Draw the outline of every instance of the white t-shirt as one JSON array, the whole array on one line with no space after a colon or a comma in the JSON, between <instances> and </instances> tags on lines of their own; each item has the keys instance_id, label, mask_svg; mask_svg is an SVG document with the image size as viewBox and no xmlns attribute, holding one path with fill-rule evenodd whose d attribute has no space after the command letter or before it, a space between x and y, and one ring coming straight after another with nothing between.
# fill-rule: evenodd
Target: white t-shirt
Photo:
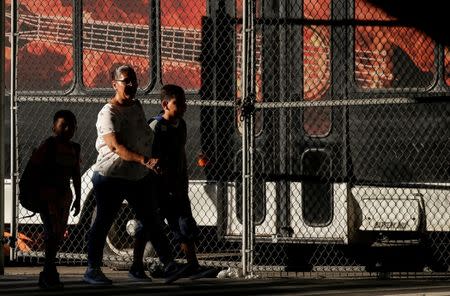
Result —
<instances>
[{"instance_id":1,"label":"white t-shirt","mask_svg":"<svg viewBox=\"0 0 450 296\"><path fill-rule=\"evenodd\" d=\"M104 106L98 114L96 125L97 133L96 148L98 152L98 156L94 169L104 176L122 178L129 180L138 180L144 177L149 171L146 167L139 163L122 160L117 154L111 151L104 141L103 136L114 132L118 141L130 150L145 156L151 157L153 138L153 133L146 122L145 114L140 103L137 100L136 103L130 106L123 106L113 105L109 103Z\"/></svg>"}]
</instances>

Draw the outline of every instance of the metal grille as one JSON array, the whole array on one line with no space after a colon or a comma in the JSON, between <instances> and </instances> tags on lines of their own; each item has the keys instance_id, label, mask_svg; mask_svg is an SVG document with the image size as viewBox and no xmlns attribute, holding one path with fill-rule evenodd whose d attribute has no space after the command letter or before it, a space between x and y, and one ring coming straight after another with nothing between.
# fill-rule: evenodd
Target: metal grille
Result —
<instances>
[{"instance_id":1,"label":"metal grille","mask_svg":"<svg viewBox=\"0 0 450 296\"><path fill-rule=\"evenodd\" d=\"M52 116L57 109L71 109L78 118L78 129L74 139L82 148L82 211L79 217L70 217L66 236L59 255L61 262L83 263L86 259L86 236L95 213L90 177L97 154L95 148L97 112L112 95L109 73L120 63L129 63L136 69L139 81L138 95L149 119L159 112L159 92L162 84L173 83L186 88L188 108L185 118L188 126L187 150L191 206L202 233L197 247L201 263L213 266L248 268L250 274L264 272L281 275L294 270L298 276L325 273L329 276L373 276L398 271L400 275L447 271L449 266L450 150L449 138L450 49L431 34L395 15L395 7L377 7L368 0L278 1L276 5L269 1L125 1L67 1L55 3L48 1L22 1L18 9L18 40L15 99L17 118L11 120L16 133L17 168L12 169L20 175L34 147L51 134ZM108 236L104 259L105 264L126 268L131 262L132 239L126 228L135 215L125 202ZM20 240L16 250L20 258L42 257L42 227L39 217L24 218L28 213L18 206L16 221ZM156 259L150 245L146 254L148 263ZM10 51L8 46L6 69L9 78ZM249 222L255 223L248 234L242 235ZM179 251L176 258L184 260ZM250 210L244 205L250 200ZM9 229L16 230L12 222ZM242 262L249 255L250 261Z\"/></svg>"}]
</instances>

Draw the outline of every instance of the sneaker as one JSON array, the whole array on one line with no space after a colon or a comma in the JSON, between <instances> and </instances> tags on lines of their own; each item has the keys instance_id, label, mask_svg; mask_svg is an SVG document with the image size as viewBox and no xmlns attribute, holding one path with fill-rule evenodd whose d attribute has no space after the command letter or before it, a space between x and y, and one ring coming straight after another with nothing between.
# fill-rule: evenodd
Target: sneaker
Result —
<instances>
[{"instance_id":1,"label":"sneaker","mask_svg":"<svg viewBox=\"0 0 450 296\"><path fill-rule=\"evenodd\" d=\"M60 280L59 273L55 271L51 273L42 271L44 272L40 272L39 276L39 280L38 284L40 288L45 289L61 289L63 288L63 284Z\"/></svg>"},{"instance_id":2,"label":"sneaker","mask_svg":"<svg viewBox=\"0 0 450 296\"><path fill-rule=\"evenodd\" d=\"M173 274L178 272L180 270L181 266L175 262L171 262L164 266L163 275L162 277L166 277L165 278L169 277Z\"/></svg>"},{"instance_id":3,"label":"sneaker","mask_svg":"<svg viewBox=\"0 0 450 296\"><path fill-rule=\"evenodd\" d=\"M218 274L221 270L217 268L211 267L209 267L199 266L196 273L195 273L190 276L189 275L189 279L194 280L204 278L216 278Z\"/></svg>"},{"instance_id":4,"label":"sneaker","mask_svg":"<svg viewBox=\"0 0 450 296\"><path fill-rule=\"evenodd\" d=\"M152 278L165 278L176 272L177 272L180 267L180 265L175 262L171 262L165 265L159 262L155 262L150 265L149 269L149 273Z\"/></svg>"},{"instance_id":5,"label":"sneaker","mask_svg":"<svg viewBox=\"0 0 450 296\"><path fill-rule=\"evenodd\" d=\"M165 268L163 264L159 262L153 262L150 266L148 270L151 277L154 278L164 278L165 276ZM168 265L170 265L169 263Z\"/></svg>"},{"instance_id":6,"label":"sneaker","mask_svg":"<svg viewBox=\"0 0 450 296\"><path fill-rule=\"evenodd\" d=\"M144 280L147 281L151 281L151 278L146 275L144 267L142 264L141 266L133 264L129 270L128 274L129 278L134 279L132 280L140 281Z\"/></svg>"},{"instance_id":7,"label":"sneaker","mask_svg":"<svg viewBox=\"0 0 450 296\"><path fill-rule=\"evenodd\" d=\"M94 268L88 267L84 275L83 280L88 283L95 285L111 285L112 281L108 278L105 275L100 268Z\"/></svg>"},{"instance_id":8,"label":"sneaker","mask_svg":"<svg viewBox=\"0 0 450 296\"><path fill-rule=\"evenodd\" d=\"M190 276L198 273L202 271L202 267L196 262L195 263L191 262L190 262L186 264L186 267L184 275L186 276Z\"/></svg>"},{"instance_id":9,"label":"sneaker","mask_svg":"<svg viewBox=\"0 0 450 296\"><path fill-rule=\"evenodd\" d=\"M181 266L177 266L176 270L175 270L170 274L168 274L165 278L165 284L169 284L183 277L185 277L189 276L193 274L197 271L199 267L198 263L188 263L186 264Z\"/></svg>"}]
</instances>

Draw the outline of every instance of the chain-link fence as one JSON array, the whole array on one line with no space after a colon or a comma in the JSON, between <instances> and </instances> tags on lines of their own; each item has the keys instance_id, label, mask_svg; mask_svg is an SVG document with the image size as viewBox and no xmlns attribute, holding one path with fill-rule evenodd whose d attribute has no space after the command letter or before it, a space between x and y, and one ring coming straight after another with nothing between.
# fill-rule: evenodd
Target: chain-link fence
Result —
<instances>
[{"instance_id":1,"label":"chain-link fence","mask_svg":"<svg viewBox=\"0 0 450 296\"><path fill-rule=\"evenodd\" d=\"M448 216L445 212L449 201L449 110L448 97L429 99L430 94L448 91L448 72L444 75L438 74L448 62L438 44L416 28L408 26L367 1L305 1L296 3L281 1L278 6L257 5L255 15L257 52L261 52L261 61L255 60L256 100L258 109L255 114L254 203L256 244L255 249L255 267L264 270L277 270L281 263L287 270L308 271L328 270L345 271L442 271L448 269Z\"/></svg>"},{"instance_id":2,"label":"chain-link fence","mask_svg":"<svg viewBox=\"0 0 450 296\"><path fill-rule=\"evenodd\" d=\"M159 112L159 92L162 84L174 83L186 88L188 108L185 117L188 127L187 151L189 178L189 194L194 215L201 230L197 253L203 265L241 267L243 252L252 256L251 270L257 272L300 272L304 275L322 271L331 276L366 276L372 272L429 273L448 270L450 238L450 124L450 51L441 40L431 39L429 32L404 21L389 9L377 7L370 0L310 1L201 1L32 1L20 1L17 14L18 29L16 115L11 122L16 128L17 171L19 176L33 149L51 133L52 116L58 109L71 109L78 118L78 128L74 140L82 146L82 211L78 217L71 217L59 258L66 262L84 263L86 258L86 237L96 210L90 177L97 154L95 149L97 112L112 95L109 74L118 64L129 63L136 69L139 81L138 95L149 119ZM105 263L120 267L127 267L131 262L133 212L125 202L106 240ZM42 257L42 225L38 216L26 218L28 213L18 206L17 218L19 237L17 251L21 258ZM251 137L251 178L252 218L251 249L242 248L242 234L248 220L242 211L250 192L242 186L248 176L242 163L243 152L248 151L247 135ZM155 254L149 245L146 260L153 261ZM251 93L243 88L242 77L252 86ZM7 74L11 50L6 47ZM242 125L249 117L251 125ZM247 51L247 58L242 59L243 51Z\"/></svg>"}]
</instances>

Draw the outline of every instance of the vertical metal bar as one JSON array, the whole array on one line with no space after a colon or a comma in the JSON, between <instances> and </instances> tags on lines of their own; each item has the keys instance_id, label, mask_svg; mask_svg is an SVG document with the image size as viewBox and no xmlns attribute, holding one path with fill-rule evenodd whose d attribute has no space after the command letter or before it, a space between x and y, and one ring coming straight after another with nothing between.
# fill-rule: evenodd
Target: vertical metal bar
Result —
<instances>
[{"instance_id":1,"label":"vertical metal bar","mask_svg":"<svg viewBox=\"0 0 450 296\"><path fill-rule=\"evenodd\" d=\"M73 1L73 7L72 11L73 15L72 20L72 24L74 32L72 44L73 48L74 69L74 88L72 93L80 95L83 94L83 46L83 1Z\"/></svg>"},{"instance_id":2,"label":"vertical metal bar","mask_svg":"<svg viewBox=\"0 0 450 296\"><path fill-rule=\"evenodd\" d=\"M12 204L11 211L11 226L10 249L10 260L16 260L16 250L17 228L18 221L17 218L17 198L16 194L17 190L17 168L16 151L17 147L16 134L16 112L17 108L15 99L16 95L16 87L17 83L16 79L17 75L16 76L17 67L16 69L17 59L17 39L18 35L17 30L17 0L11 0L11 33L10 37L11 51L11 58L10 101L10 125L11 123L10 135L11 139L10 144L10 150L11 157L10 161L11 187Z\"/></svg>"},{"instance_id":3,"label":"vertical metal bar","mask_svg":"<svg viewBox=\"0 0 450 296\"><path fill-rule=\"evenodd\" d=\"M160 0L152 0L151 23L151 33L155 32L154 40L157 42L153 42L153 46L152 49L156 52L152 52L151 59L155 58L154 62L155 72L156 77L151 77L156 80L156 89L159 89L162 84L162 74L161 51L162 32L161 23L161 17Z\"/></svg>"},{"instance_id":4,"label":"vertical metal bar","mask_svg":"<svg viewBox=\"0 0 450 296\"><path fill-rule=\"evenodd\" d=\"M255 66L256 62L255 30L256 32L255 23L256 1L250 1L249 22L249 31L248 40L249 44L248 53L249 57L248 64L249 70L247 79L249 80L248 87L248 91L247 95L250 107L250 111L248 114L248 128L249 150L248 148L249 156L248 168L249 174L248 186L249 194L248 202L249 208L248 243L249 256L248 275L253 275L253 267L254 245L255 236L254 211L254 148L255 144L254 131L254 107L256 96L256 88L255 84L256 78L255 76L256 72Z\"/></svg>"},{"instance_id":5,"label":"vertical metal bar","mask_svg":"<svg viewBox=\"0 0 450 296\"><path fill-rule=\"evenodd\" d=\"M247 127L246 129L247 119L245 114L241 114L243 120L242 143L242 273L245 277L248 269L247 234L247 227L248 219L247 214L248 210L247 201L248 197L247 190L247 151L248 147L247 138ZM248 1L245 0L241 2L243 6L242 11L242 36L241 69L241 81L242 91L241 95L242 99L242 105L244 105L247 94L247 42L246 44L248 21L247 17ZM241 108L241 112L243 112L243 108Z\"/></svg>"},{"instance_id":6,"label":"vertical metal bar","mask_svg":"<svg viewBox=\"0 0 450 296\"><path fill-rule=\"evenodd\" d=\"M0 6L0 32L1 36L0 41L0 101L1 99L0 108L0 253L3 250L4 218L4 204L5 197L4 184L4 149L5 145L4 136L4 113L5 105L4 107L5 91L5 74L4 76L5 57L5 1L1 1ZM4 257L2 252L0 254L0 275L4 275Z\"/></svg>"},{"instance_id":7,"label":"vertical metal bar","mask_svg":"<svg viewBox=\"0 0 450 296\"><path fill-rule=\"evenodd\" d=\"M255 1L247 0L243 2L242 52L241 74L242 96L242 102L241 113L243 120L242 147L242 218L242 272L243 276L253 275L254 228L253 201L253 181L254 177L253 166L254 134L254 117L255 69L255 42L254 25Z\"/></svg>"},{"instance_id":8,"label":"vertical metal bar","mask_svg":"<svg viewBox=\"0 0 450 296\"><path fill-rule=\"evenodd\" d=\"M278 32L278 42L279 46L278 53L279 57L278 78L278 96L277 100L280 102L289 101L292 80L291 64L293 60L289 60L288 44L293 45L292 35L288 35L289 29L287 22L281 21L288 17L288 13L292 13L288 8L289 0L282 0L278 3L279 7L278 16L280 20ZM288 165L287 158L289 145L287 144L289 125L287 124L288 120L288 113L287 108L280 108L277 110L278 114L278 125L279 127L276 132L278 144L278 169L281 174L286 174ZM280 209L286 209L284 213L289 213L287 206L287 202L289 199L288 185L286 181L276 182L276 197L280 204ZM286 218L282 222L282 226L289 225L285 222L290 218ZM291 216L288 214L284 216Z\"/></svg>"}]
</instances>

